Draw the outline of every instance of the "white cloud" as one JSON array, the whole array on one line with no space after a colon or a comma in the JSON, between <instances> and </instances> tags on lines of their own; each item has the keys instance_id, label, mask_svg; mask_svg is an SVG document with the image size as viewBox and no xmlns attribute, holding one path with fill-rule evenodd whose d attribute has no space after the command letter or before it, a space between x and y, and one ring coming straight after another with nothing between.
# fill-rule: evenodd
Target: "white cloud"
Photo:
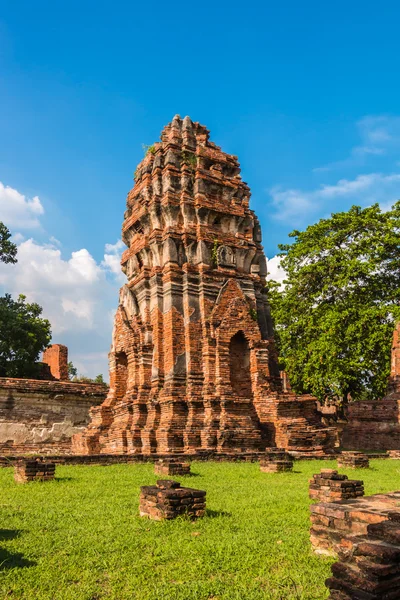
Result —
<instances>
[{"instance_id":1,"label":"white cloud","mask_svg":"<svg viewBox=\"0 0 400 600\"><path fill-rule=\"evenodd\" d=\"M126 246L122 240L118 240L115 244L105 244L105 252L103 260L101 266L115 275L120 282L125 281L125 276L121 270L121 256L124 249L126 249Z\"/></svg>"},{"instance_id":2,"label":"white cloud","mask_svg":"<svg viewBox=\"0 0 400 600\"><path fill-rule=\"evenodd\" d=\"M20 193L15 189L4 185L0 182L0 221L4 222L6 226L10 228L27 229L34 229L39 228L40 224L39 217L44 214L44 209L38 196L29 199L24 195Z\"/></svg>"},{"instance_id":3,"label":"white cloud","mask_svg":"<svg viewBox=\"0 0 400 600\"><path fill-rule=\"evenodd\" d=\"M316 189L307 191L296 189L283 190L276 186L269 191L272 198L272 203L276 210L274 219L288 221L292 224L307 222L317 213L334 212L344 209L351 204L359 204L366 207L378 201L386 211L400 196L400 172L387 175L380 173L371 173L357 176L354 180L342 179L333 185L323 185ZM343 203L347 204L343 209Z\"/></svg>"},{"instance_id":4,"label":"white cloud","mask_svg":"<svg viewBox=\"0 0 400 600\"><path fill-rule=\"evenodd\" d=\"M283 283L284 279L286 279L286 273L282 267L280 266L281 264L282 257L276 255L272 258L267 260L267 272L268 270L267 279L275 281L281 284Z\"/></svg>"},{"instance_id":5,"label":"white cloud","mask_svg":"<svg viewBox=\"0 0 400 600\"><path fill-rule=\"evenodd\" d=\"M400 147L400 117L389 115L368 115L359 120L356 124L357 130L361 142L352 148L348 157L342 160L338 161L313 169L313 172L325 172L337 169L364 165L371 157L399 155Z\"/></svg>"}]
</instances>

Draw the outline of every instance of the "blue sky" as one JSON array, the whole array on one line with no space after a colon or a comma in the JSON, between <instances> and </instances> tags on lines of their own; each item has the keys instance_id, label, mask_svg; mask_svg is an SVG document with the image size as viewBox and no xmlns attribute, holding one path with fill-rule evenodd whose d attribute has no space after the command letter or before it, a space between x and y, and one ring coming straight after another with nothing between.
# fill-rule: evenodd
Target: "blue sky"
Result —
<instances>
[{"instance_id":1,"label":"blue sky","mask_svg":"<svg viewBox=\"0 0 400 600\"><path fill-rule=\"evenodd\" d=\"M106 373L106 355L110 344L112 312L117 302L117 290L123 280L118 274L119 239L126 195L132 185L132 175L143 154L141 145L156 142L163 126L177 113L199 121L210 129L212 139L226 151L239 156L243 177L252 189L252 205L261 219L266 255L272 259L292 228L301 228L327 214L377 200L385 206L400 197L400 101L398 31L400 8L397 2L257 2L150 3L74 1L65 2L1 2L0 23L0 218L10 226L20 246L20 265L0 268L0 291L22 292L41 303L53 324L54 340L69 345L71 358L86 374Z\"/></svg>"}]
</instances>

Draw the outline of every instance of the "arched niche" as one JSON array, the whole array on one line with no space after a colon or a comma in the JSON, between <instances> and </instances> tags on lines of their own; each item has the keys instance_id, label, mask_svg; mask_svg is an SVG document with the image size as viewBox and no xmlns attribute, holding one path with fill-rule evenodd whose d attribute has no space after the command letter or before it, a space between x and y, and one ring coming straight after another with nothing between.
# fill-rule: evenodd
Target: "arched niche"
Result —
<instances>
[{"instance_id":1,"label":"arched niche","mask_svg":"<svg viewBox=\"0 0 400 600\"><path fill-rule=\"evenodd\" d=\"M229 355L230 381L233 391L238 396L244 398L252 398L252 390L250 366L250 350L248 342L243 332L244 331L238 331L231 339L229 345Z\"/></svg>"}]
</instances>

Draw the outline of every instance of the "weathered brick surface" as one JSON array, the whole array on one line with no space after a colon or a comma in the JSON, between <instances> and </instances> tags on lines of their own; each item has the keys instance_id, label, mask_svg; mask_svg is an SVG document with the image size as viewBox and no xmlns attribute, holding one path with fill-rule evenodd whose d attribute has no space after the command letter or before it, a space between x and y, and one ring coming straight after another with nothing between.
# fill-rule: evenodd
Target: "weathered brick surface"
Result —
<instances>
[{"instance_id":1,"label":"weathered brick surface","mask_svg":"<svg viewBox=\"0 0 400 600\"><path fill-rule=\"evenodd\" d=\"M347 468L369 468L369 460L368 456L358 451L343 451L337 458L338 467Z\"/></svg>"},{"instance_id":2,"label":"weathered brick surface","mask_svg":"<svg viewBox=\"0 0 400 600\"><path fill-rule=\"evenodd\" d=\"M347 476L339 473L335 470L331 469L322 469L320 473L313 475L313 478L309 480L309 498L325 502L329 502L360 497L364 495L364 486L363 481L357 480L349 480Z\"/></svg>"},{"instance_id":3,"label":"weathered brick surface","mask_svg":"<svg viewBox=\"0 0 400 600\"><path fill-rule=\"evenodd\" d=\"M335 555L340 559L332 567L332 575L326 583L331 592L330 600L396 600L400 598L400 491L389 494L382 494L341 502L315 504L311 507L312 517L311 540L316 551Z\"/></svg>"},{"instance_id":4,"label":"weathered brick surface","mask_svg":"<svg viewBox=\"0 0 400 600\"><path fill-rule=\"evenodd\" d=\"M293 470L293 458L283 449L274 448L266 450L265 455L259 460L261 472L289 472Z\"/></svg>"},{"instance_id":5,"label":"weathered brick surface","mask_svg":"<svg viewBox=\"0 0 400 600\"><path fill-rule=\"evenodd\" d=\"M241 179L238 158L225 153L209 140L209 133L205 127L186 118L176 117L163 131L161 137L137 168L134 187L128 195L122 238L128 247L121 258L128 283L121 289L110 355L110 390L106 402L91 411L91 422L85 433L73 439L76 453L136 453L140 454L207 451L230 453L256 452L275 445L297 451L323 453L334 444L332 430L322 426L314 397L299 397L282 389L265 286L266 260L262 249L260 222L249 207L250 189Z\"/></svg>"},{"instance_id":6,"label":"weathered brick surface","mask_svg":"<svg viewBox=\"0 0 400 600\"><path fill-rule=\"evenodd\" d=\"M181 462L176 460L165 460L161 459L155 463L155 466L154 470L156 474L163 475L171 476L184 475L189 475L191 467L190 468L190 463Z\"/></svg>"},{"instance_id":7,"label":"weathered brick surface","mask_svg":"<svg viewBox=\"0 0 400 600\"><path fill-rule=\"evenodd\" d=\"M27 483L33 481L44 481L53 480L55 476L55 463L53 462L44 461L37 459L28 459L26 460L19 460L17 464L14 467L14 478L17 483Z\"/></svg>"},{"instance_id":8,"label":"weathered brick surface","mask_svg":"<svg viewBox=\"0 0 400 600\"><path fill-rule=\"evenodd\" d=\"M73 435L83 430L89 422L89 411L91 407L104 401L108 389L103 385L52 381L45 381L7 378L0 378L0 454L47 453L71 453L71 439Z\"/></svg>"},{"instance_id":9,"label":"weathered brick surface","mask_svg":"<svg viewBox=\"0 0 400 600\"><path fill-rule=\"evenodd\" d=\"M206 491L182 487L178 482L171 480L158 480L156 486L142 486L140 495L139 508L140 515L154 520L173 519L182 515L186 515L193 519L204 517L206 505Z\"/></svg>"}]
</instances>

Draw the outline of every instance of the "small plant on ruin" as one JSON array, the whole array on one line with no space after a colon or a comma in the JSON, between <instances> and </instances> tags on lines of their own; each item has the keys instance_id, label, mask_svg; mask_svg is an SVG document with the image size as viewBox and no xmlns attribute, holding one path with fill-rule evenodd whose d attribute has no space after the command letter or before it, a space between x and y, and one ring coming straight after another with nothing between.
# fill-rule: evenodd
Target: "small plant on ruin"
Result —
<instances>
[{"instance_id":1,"label":"small plant on ruin","mask_svg":"<svg viewBox=\"0 0 400 600\"><path fill-rule=\"evenodd\" d=\"M150 154L154 155L156 152L156 148L154 144L152 145L141 144L144 152L144 154L145 158L148 154Z\"/></svg>"},{"instance_id":2,"label":"small plant on ruin","mask_svg":"<svg viewBox=\"0 0 400 600\"><path fill-rule=\"evenodd\" d=\"M183 163L188 166L193 170L196 168L197 164L197 158L195 154L191 152L184 151L183 150L181 154Z\"/></svg>"},{"instance_id":3,"label":"small plant on ruin","mask_svg":"<svg viewBox=\"0 0 400 600\"><path fill-rule=\"evenodd\" d=\"M258 314L256 309L254 308L250 308L249 310L249 314L251 318L255 321L259 320L258 319Z\"/></svg>"},{"instance_id":4,"label":"small plant on ruin","mask_svg":"<svg viewBox=\"0 0 400 600\"><path fill-rule=\"evenodd\" d=\"M213 267L217 267L218 265L218 250L219 244L217 239L215 239L213 245L211 252L211 264Z\"/></svg>"}]
</instances>

